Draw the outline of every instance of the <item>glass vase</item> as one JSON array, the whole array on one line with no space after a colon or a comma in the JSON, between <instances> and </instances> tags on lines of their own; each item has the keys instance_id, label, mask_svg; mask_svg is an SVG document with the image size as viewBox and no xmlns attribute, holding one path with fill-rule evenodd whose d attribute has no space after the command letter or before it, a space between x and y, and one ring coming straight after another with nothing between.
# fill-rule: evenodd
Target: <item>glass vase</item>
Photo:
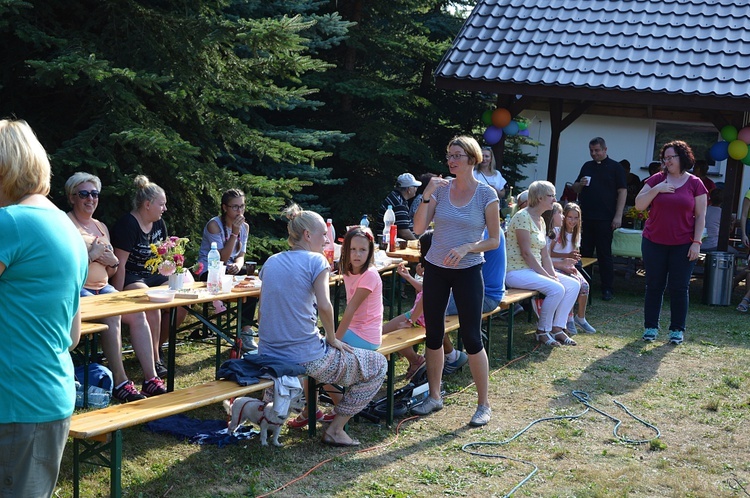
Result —
<instances>
[{"instance_id":1,"label":"glass vase","mask_svg":"<svg viewBox=\"0 0 750 498\"><path fill-rule=\"evenodd\" d=\"M170 290L178 291L182 289L184 285L184 273L174 273L168 276L168 285Z\"/></svg>"}]
</instances>

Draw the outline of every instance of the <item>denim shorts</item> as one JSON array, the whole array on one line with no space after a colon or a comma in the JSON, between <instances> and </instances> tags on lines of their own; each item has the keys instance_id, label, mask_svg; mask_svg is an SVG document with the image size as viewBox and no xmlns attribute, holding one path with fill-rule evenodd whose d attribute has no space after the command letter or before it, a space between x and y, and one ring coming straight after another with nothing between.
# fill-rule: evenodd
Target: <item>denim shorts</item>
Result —
<instances>
[{"instance_id":1,"label":"denim shorts","mask_svg":"<svg viewBox=\"0 0 750 498\"><path fill-rule=\"evenodd\" d=\"M102 289L98 290L90 289L86 288L82 288L80 293L80 297L87 297L95 295L115 293L118 292L112 285L106 284Z\"/></svg>"}]
</instances>

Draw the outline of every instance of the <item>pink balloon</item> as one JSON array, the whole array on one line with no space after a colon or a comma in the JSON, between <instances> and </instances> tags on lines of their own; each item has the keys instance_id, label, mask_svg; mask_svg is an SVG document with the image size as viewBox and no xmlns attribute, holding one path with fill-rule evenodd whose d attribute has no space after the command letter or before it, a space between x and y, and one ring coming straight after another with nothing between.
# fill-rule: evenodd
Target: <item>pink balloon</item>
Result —
<instances>
[{"instance_id":1,"label":"pink balloon","mask_svg":"<svg viewBox=\"0 0 750 498\"><path fill-rule=\"evenodd\" d=\"M738 137L737 138L742 141L749 145L750 145L750 126L742 128L738 133Z\"/></svg>"}]
</instances>

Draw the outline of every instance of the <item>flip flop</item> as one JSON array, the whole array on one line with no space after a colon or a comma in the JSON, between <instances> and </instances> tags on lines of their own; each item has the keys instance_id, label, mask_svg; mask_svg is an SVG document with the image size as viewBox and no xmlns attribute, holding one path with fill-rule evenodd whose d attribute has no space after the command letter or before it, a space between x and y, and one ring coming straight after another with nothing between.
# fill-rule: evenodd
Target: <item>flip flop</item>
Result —
<instances>
[{"instance_id":1,"label":"flip flop","mask_svg":"<svg viewBox=\"0 0 750 498\"><path fill-rule=\"evenodd\" d=\"M322 443L329 446L338 447L349 447L360 446L360 442L356 439L352 439L350 443L344 442L338 442L333 439L334 438L327 433L324 433L322 437Z\"/></svg>"}]
</instances>

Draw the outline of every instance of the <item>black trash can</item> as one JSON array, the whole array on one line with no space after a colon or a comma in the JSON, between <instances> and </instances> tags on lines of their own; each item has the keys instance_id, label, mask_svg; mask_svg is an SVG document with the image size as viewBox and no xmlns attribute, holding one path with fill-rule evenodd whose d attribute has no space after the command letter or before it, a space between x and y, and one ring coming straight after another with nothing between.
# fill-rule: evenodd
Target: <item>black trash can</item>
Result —
<instances>
[{"instance_id":1,"label":"black trash can","mask_svg":"<svg viewBox=\"0 0 750 498\"><path fill-rule=\"evenodd\" d=\"M706 254L704 265L703 303L711 305L729 306L731 300L734 263L734 254L726 252L710 252Z\"/></svg>"}]
</instances>

